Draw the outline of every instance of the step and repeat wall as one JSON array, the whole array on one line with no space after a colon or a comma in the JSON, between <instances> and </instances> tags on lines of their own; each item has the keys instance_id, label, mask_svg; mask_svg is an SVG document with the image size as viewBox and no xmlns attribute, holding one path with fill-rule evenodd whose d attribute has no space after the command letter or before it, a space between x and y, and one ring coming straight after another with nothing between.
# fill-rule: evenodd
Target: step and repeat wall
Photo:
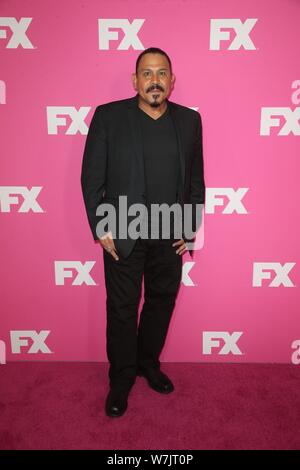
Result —
<instances>
[{"instance_id":1,"label":"step and repeat wall","mask_svg":"<svg viewBox=\"0 0 300 470\"><path fill-rule=\"evenodd\" d=\"M299 44L300 2L296 0L197 0L130 0L126 1L104 0L0 0L0 230L1 268L0 361L106 361L106 299L102 247L94 241L88 224L80 184L82 157L89 125L95 109L99 104L135 96L131 78L138 55L147 47L159 47L170 55L176 80L170 100L199 111L202 118L206 201L202 226L197 235L193 258L186 252L183 256L182 281L161 362L277 362L298 364L300 360L299 244L300 138L300 66Z\"/></svg>"}]
</instances>

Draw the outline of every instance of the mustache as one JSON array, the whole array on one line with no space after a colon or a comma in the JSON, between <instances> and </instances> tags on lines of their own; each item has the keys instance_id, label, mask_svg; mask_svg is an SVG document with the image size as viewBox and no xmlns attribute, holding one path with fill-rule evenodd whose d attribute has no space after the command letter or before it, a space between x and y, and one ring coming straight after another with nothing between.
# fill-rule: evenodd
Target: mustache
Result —
<instances>
[{"instance_id":1,"label":"mustache","mask_svg":"<svg viewBox=\"0 0 300 470\"><path fill-rule=\"evenodd\" d=\"M152 85L152 86L148 88L147 93L155 90L159 90L163 92L165 90L159 85Z\"/></svg>"}]
</instances>

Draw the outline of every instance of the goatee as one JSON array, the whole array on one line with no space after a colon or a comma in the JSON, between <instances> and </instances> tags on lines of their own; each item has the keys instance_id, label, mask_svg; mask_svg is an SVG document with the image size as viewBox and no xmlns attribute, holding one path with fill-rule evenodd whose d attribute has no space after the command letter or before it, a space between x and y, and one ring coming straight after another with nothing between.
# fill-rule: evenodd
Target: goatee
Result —
<instances>
[{"instance_id":1,"label":"goatee","mask_svg":"<svg viewBox=\"0 0 300 470\"><path fill-rule=\"evenodd\" d=\"M156 108L160 106L160 103L156 101L151 103L150 102L150 106L154 108Z\"/></svg>"}]
</instances>

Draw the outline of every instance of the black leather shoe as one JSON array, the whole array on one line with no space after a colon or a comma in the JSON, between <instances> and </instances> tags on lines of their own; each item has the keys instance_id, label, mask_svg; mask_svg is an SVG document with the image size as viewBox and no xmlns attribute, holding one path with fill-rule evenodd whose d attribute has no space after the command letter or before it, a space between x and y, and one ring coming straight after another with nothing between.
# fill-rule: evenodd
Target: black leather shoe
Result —
<instances>
[{"instance_id":1,"label":"black leather shoe","mask_svg":"<svg viewBox=\"0 0 300 470\"><path fill-rule=\"evenodd\" d=\"M123 415L127 409L128 404L128 400L129 390L125 390L113 388L111 388L107 396L105 406L105 411L107 416L112 417L119 417Z\"/></svg>"},{"instance_id":2,"label":"black leather shoe","mask_svg":"<svg viewBox=\"0 0 300 470\"><path fill-rule=\"evenodd\" d=\"M137 375L142 376L146 378L150 387L157 392L166 394L170 393L174 390L174 386L170 379L159 369L149 369L145 370L139 368L137 372Z\"/></svg>"}]
</instances>

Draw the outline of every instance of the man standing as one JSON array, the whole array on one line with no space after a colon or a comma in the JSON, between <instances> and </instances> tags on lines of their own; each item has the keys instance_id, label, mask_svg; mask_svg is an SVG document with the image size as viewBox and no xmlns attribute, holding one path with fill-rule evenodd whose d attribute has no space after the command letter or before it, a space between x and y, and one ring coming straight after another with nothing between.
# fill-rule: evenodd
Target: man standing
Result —
<instances>
[{"instance_id":1,"label":"man standing","mask_svg":"<svg viewBox=\"0 0 300 470\"><path fill-rule=\"evenodd\" d=\"M150 230L158 230L156 237L117 237L110 228L104 233L98 229L104 218L101 208L109 202L119 214L120 209L117 203L119 196L126 196L130 205L138 203L149 209L155 204L191 204L193 208L193 231L197 230L195 222L195 206L205 202L205 188L203 167L201 118L199 113L168 100L175 80L170 59L166 53L158 48L148 48L140 54L136 63L136 71L132 75L132 82L137 94L132 98L111 102L97 107L90 125L84 151L81 179L83 195L89 223L93 236L102 246L105 273L107 322L106 339L107 354L110 365L109 370L110 388L105 405L106 414L112 418L125 414L129 394L137 375L144 376L152 389L160 393L171 393L175 388L169 377L161 371L159 357L164 345L180 284L182 272L182 255L187 247L184 230L178 238L171 226L168 239L163 232L160 219L150 215L146 209L142 218L142 225ZM138 324L138 312L143 275L144 279L144 303Z\"/></svg>"}]
</instances>

